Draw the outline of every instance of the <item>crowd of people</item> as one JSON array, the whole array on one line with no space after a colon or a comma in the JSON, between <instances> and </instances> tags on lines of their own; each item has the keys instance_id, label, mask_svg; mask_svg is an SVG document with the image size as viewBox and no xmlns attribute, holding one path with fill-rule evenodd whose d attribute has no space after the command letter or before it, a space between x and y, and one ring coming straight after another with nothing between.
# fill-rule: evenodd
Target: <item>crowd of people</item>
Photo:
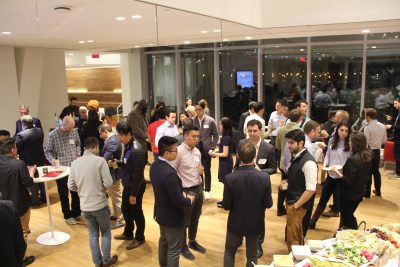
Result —
<instances>
[{"instance_id":1,"label":"crowd of people","mask_svg":"<svg viewBox=\"0 0 400 267\"><path fill-rule=\"evenodd\" d=\"M114 108L106 108L104 114L99 111L99 101L92 100L85 106L77 107L77 99L73 97L60 114L60 126L50 130L45 140L40 120L29 115L29 107L22 104L14 137L6 130L0 130L0 220L3 224L0 254L0 262L6 262L6 266L26 266L34 261L34 256L25 256L31 206L40 206L46 201L43 183L34 183L34 177L38 176L37 167L49 165L71 167L69 176L55 180L65 222L70 225L87 224L94 266L114 266L118 261L118 255L111 255L111 229L124 227L122 233L114 235L114 240L127 240L126 250L135 249L145 243L145 220L142 203L146 189L145 166L149 164L148 152L152 150L154 158L149 174L154 193L154 217L160 228L158 254L160 266L179 266L180 255L189 260L196 260L192 251L207 253L206 249L197 238L203 203L211 198L211 163L213 158L218 158L218 179L223 185L223 195L217 206L228 211L225 250L223 258L224 266L234 266L236 252L245 236L247 265L252 267L263 254L262 246L265 235L265 210L273 206L270 176L277 173L281 176L277 201L277 216L286 216L285 239L289 253L293 245L303 245L308 229L315 229L320 216L341 218L338 228L357 229L357 222L354 213L364 197L370 198L373 176L375 196L381 197L380 150L387 139L387 131L391 131L396 162L395 178L400 178L400 124L399 115L387 117L393 123L385 125L377 121L377 110L366 108L361 122L351 126L348 111L326 111L328 119L324 125L308 118L308 103L300 99L290 110L285 100L278 100L267 122L263 119L264 103L251 101L246 112L241 115L238 128L234 129L232 120L227 117L220 118L218 125L211 116L206 101L202 100L193 104L191 99L186 99L186 107L178 114L176 110L170 110L161 101L148 113L149 103L145 98L135 103L126 120L120 121ZM314 211L319 164L328 172L316 209ZM400 110L400 98L395 98L394 107ZM325 213L331 195L334 202ZM13 250L3 244L12 244Z\"/></svg>"}]
</instances>

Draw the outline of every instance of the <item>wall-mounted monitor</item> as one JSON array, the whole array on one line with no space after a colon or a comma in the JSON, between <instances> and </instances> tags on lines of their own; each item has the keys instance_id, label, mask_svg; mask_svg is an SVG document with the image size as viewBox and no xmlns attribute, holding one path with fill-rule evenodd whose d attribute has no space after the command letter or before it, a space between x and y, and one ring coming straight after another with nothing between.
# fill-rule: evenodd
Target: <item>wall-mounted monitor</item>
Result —
<instances>
[{"instance_id":1,"label":"wall-mounted monitor","mask_svg":"<svg viewBox=\"0 0 400 267\"><path fill-rule=\"evenodd\" d=\"M254 76L253 71L237 71L236 74L236 85L241 85L243 89L244 88L249 88L254 86Z\"/></svg>"}]
</instances>

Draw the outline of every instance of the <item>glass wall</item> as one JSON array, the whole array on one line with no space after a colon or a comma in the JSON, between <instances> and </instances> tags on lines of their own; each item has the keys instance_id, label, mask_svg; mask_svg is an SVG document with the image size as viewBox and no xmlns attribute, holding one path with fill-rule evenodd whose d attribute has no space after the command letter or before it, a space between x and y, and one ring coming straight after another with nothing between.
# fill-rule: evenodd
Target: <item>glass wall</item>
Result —
<instances>
[{"instance_id":1,"label":"glass wall","mask_svg":"<svg viewBox=\"0 0 400 267\"><path fill-rule=\"evenodd\" d=\"M185 98L191 98L194 103L202 99L206 100L209 106L211 116L214 116L214 107L215 109L214 100L214 68L213 51L208 51L204 52L182 53L181 56L181 60L182 64L181 68L182 72L182 95L183 99L182 100L183 106L185 102ZM184 107L180 108L183 109Z\"/></svg>"},{"instance_id":2,"label":"glass wall","mask_svg":"<svg viewBox=\"0 0 400 267\"><path fill-rule=\"evenodd\" d=\"M399 43L383 44L376 44L372 43L368 45L367 60L366 87L365 107L375 108L378 112L378 120L382 122L386 122L385 114L392 115L395 113L393 106L394 97L399 95L400 87L400 41Z\"/></svg>"},{"instance_id":3,"label":"glass wall","mask_svg":"<svg viewBox=\"0 0 400 267\"><path fill-rule=\"evenodd\" d=\"M264 102L266 109L266 113L271 114L275 109L275 103L277 99L284 99L292 108L297 100L305 98L306 82L306 72L307 68L306 63L306 47L286 47L280 48L278 44L272 48L263 48L263 57L264 93Z\"/></svg>"},{"instance_id":4,"label":"glass wall","mask_svg":"<svg viewBox=\"0 0 400 267\"><path fill-rule=\"evenodd\" d=\"M312 92L311 118L322 123L328 120L328 111L342 109L348 111L351 115L350 121L356 120L360 111L362 72L362 44L358 45L334 46L332 45L314 46L312 50L312 71L311 76Z\"/></svg>"},{"instance_id":5,"label":"glass wall","mask_svg":"<svg viewBox=\"0 0 400 267\"><path fill-rule=\"evenodd\" d=\"M219 55L220 57L220 86L221 108L221 117L228 117L232 119L236 128L238 121L239 123L240 114L247 110L248 110L248 101L257 101L257 49L251 49L247 50L236 50L220 51Z\"/></svg>"},{"instance_id":6,"label":"glass wall","mask_svg":"<svg viewBox=\"0 0 400 267\"><path fill-rule=\"evenodd\" d=\"M175 58L175 54L149 54L148 57L149 79L150 103L153 108L156 103L161 101L165 102L167 107L176 110L176 87Z\"/></svg>"}]
</instances>

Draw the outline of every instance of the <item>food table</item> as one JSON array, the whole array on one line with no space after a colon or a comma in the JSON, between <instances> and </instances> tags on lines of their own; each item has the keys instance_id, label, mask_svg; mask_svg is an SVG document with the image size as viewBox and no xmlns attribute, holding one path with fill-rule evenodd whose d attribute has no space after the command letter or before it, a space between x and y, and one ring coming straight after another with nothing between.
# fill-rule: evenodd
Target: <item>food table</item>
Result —
<instances>
[{"instance_id":1,"label":"food table","mask_svg":"<svg viewBox=\"0 0 400 267\"><path fill-rule=\"evenodd\" d=\"M51 246L58 245L62 244L66 242L70 239L70 234L58 231L54 231L53 224L51 209L49 197L48 186L48 182L57 180L65 177L69 175L70 171L70 167L64 166L55 167L53 166L42 166L37 168L39 174L39 178L34 178L34 182L37 183L44 182L45 187L46 201L48 210L49 218L50 231L42 234L37 237L36 241L41 244Z\"/></svg>"},{"instance_id":2,"label":"food table","mask_svg":"<svg viewBox=\"0 0 400 267\"><path fill-rule=\"evenodd\" d=\"M400 266L400 223L376 226L367 231L359 230L345 230L337 232L336 238L325 240L308 240L305 246L292 246L292 253L288 255L274 255L274 260L270 267L364 267L370 266L383 267L396 267Z\"/></svg>"}]
</instances>

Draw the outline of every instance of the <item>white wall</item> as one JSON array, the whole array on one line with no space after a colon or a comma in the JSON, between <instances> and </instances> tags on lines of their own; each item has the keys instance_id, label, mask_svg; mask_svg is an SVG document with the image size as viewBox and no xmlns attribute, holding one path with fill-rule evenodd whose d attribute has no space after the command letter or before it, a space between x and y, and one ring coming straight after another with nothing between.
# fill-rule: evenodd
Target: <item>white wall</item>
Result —
<instances>
[{"instance_id":1,"label":"white wall","mask_svg":"<svg viewBox=\"0 0 400 267\"><path fill-rule=\"evenodd\" d=\"M13 135L15 131L15 122L19 117L19 106L24 103L30 107L30 115L40 118L46 134L54 124L54 113L59 114L64 106L68 105L68 100L66 88L66 76L64 50L39 48L0 46L0 114L2 114L0 121L0 129L8 129Z\"/></svg>"}]
</instances>

